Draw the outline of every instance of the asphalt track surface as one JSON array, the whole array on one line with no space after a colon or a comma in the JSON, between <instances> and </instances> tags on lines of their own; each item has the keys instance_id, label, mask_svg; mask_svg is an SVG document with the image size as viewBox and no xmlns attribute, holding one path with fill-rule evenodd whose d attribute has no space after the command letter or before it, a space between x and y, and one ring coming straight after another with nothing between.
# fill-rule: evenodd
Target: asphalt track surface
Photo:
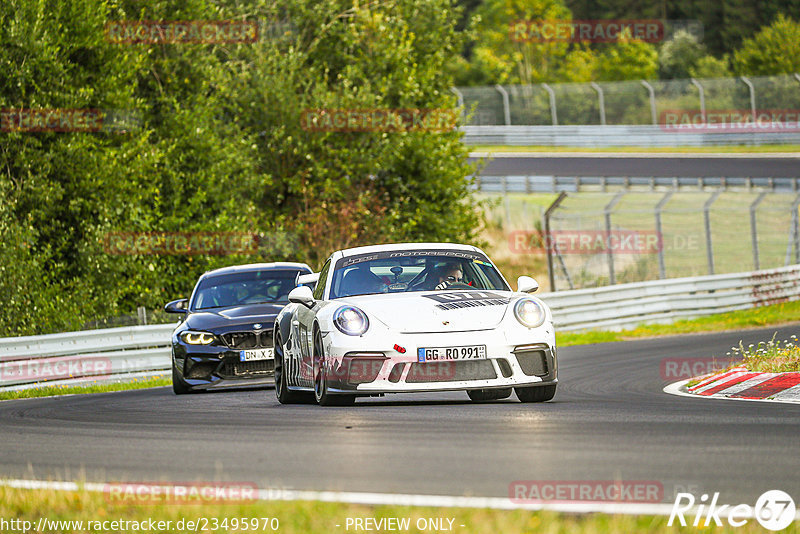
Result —
<instances>
[{"instance_id":1,"label":"asphalt track surface","mask_svg":"<svg viewBox=\"0 0 800 534\"><path fill-rule=\"evenodd\" d=\"M664 358L720 356L742 338L746 344L771 338L774 329L682 336L559 349L559 389L554 401L543 404L521 404L515 398L483 404L471 404L463 392L416 395L407 394L358 400L354 407L323 408L311 405L279 406L271 389L232 391L176 396L167 388L103 394L0 402L0 477L48 480L187 482L223 481L256 483L259 487L437 495L507 497L511 481L647 480L664 485L664 502L672 502L675 491L721 492L720 503L751 503L765 490L782 489L797 498L800 494L800 405L687 398L664 394L660 365ZM776 329L781 339L799 331L800 325Z\"/></svg>"},{"instance_id":2,"label":"asphalt track surface","mask_svg":"<svg viewBox=\"0 0 800 534\"><path fill-rule=\"evenodd\" d=\"M489 159L481 174L487 176L519 175L590 176L686 177L800 177L800 157L747 157L737 156L701 157L660 155L619 156L588 156L583 154L578 156L531 155L494 157Z\"/></svg>"}]
</instances>

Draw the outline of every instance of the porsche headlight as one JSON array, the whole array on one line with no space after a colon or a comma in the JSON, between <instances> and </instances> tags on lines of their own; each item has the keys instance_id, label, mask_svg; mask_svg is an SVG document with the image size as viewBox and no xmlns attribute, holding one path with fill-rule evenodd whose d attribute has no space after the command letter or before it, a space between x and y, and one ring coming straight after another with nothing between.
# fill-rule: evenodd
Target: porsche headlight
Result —
<instances>
[{"instance_id":1,"label":"porsche headlight","mask_svg":"<svg viewBox=\"0 0 800 534\"><path fill-rule=\"evenodd\" d=\"M186 331L181 334L181 339L186 343L192 345L210 345L216 340L216 336L210 333L206 332L190 331Z\"/></svg>"},{"instance_id":2,"label":"porsche headlight","mask_svg":"<svg viewBox=\"0 0 800 534\"><path fill-rule=\"evenodd\" d=\"M546 312L543 306L536 300L529 298L521 298L514 304L514 315L521 324L529 328L533 328L541 326L544 322L546 318Z\"/></svg>"},{"instance_id":3,"label":"porsche headlight","mask_svg":"<svg viewBox=\"0 0 800 534\"><path fill-rule=\"evenodd\" d=\"M351 306L341 306L333 315L333 322L337 329L348 335L359 336L365 333L369 327L369 321L365 313L357 307Z\"/></svg>"}]
</instances>

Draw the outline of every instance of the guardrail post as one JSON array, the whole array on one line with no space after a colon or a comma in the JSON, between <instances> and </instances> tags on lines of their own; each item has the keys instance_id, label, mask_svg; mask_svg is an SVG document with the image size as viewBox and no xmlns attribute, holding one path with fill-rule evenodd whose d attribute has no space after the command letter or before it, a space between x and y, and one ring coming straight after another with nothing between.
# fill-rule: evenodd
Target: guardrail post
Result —
<instances>
[{"instance_id":1,"label":"guardrail post","mask_svg":"<svg viewBox=\"0 0 800 534\"><path fill-rule=\"evenodd\" d=\"M597 92L598 96L600 117L601 125L606 126L606 115L604 101L604 93L602 87L593 81L589 83L593 89Z\"/></svg>"},{"instance_id":2,"label":"guardrail post","mask_svg":"<svg viewBox=\"0 0 800 534\"><path fill-rule=\"evenodd\" d=\"M752 119L755 123L756 119L756 110L755 91L754 86L750 80L746 76L741 76L740 79L747 85L749 89L750 98L750 102L752 117Z\"/></svg>"},{"instance_id":3,"label":"guardrail post","mask_svg":"<svg viewBox=\"0 0 800 534\"><path fill-rule=\"evenodd\" d=\"M647 81L641 80L640 83L648 90L650 102L652 125L658 125L656 108L655 93L653 87Z\"/></svg>"},{"instance_id":4,"label":"guardrail post","mask_svg":"<svg viewBox=\"0 0 800 534\"><path fill-rule=\"evenodd\" d=\"M138 324L141 325L147 325L147 317L146 308L142 306L137 307Z\"/></svg>"},{"instance_id":5,"label":"guardrail post","mask_svg":"<svg viewBox=\"0 0 800 534\"><path fill-rule=\"evenodd\" d=\"M525 190L526 194L531 194L532 190L531 180L531 176L526 175L525 178Z\"/></svg>"},{"instance_id":6,"label":"guardrail post","mask_svg":"<svg viewBox=\"0 0 800 534\"><path fill-rule=\"evenodd\" d=\"M552 240L550 236L551 232L550 227L550 221L553 211L555 211L567 195L567 193L562 191L556 199L547 209L544 214L544 240L547 258L548 275L551 291L556 292L554 269L552 256L553 252Z\"/></svg>"},{"instance_id":7,"label":"guardrail post","mask_svg":"<svg viewBox=\"0 0 800 534\"><path fill-rule=\"evenodd\" d=\"M504 122L506 126L510 126L511 122L509 96L507 92L501 85L498 84L494 86L496 90L501 93L503 101L504 113Z\"/></svg>"},{"instance_id":8,"label":"guardrail post","mask_svg":"<svg viewBox=\"0 0 800 534\"><path fill-rule=\"evenodd\" d=\"M750 206L749 210L750 212L750 218L751 236L753 252L754 267L755 271L760 269L759 262L759 257L756 212L758 206L766 195L766 192L762 192Z\"/></svg>"},{"instance_id":9,"label":"guardrail post","mask_svg":"<svg viewBox=\"0 0 800 534\"><path fill-rule=\"evenodd\" d=\"M543 83L542 86L548 93L549 95L551 114L552 125L557 127L558 123L557 116L556 100L554 91L547 83Z\"/></svg>"},{"instance_id":10,"label":"guardrail post","mask_svg":"<svg viewBox=\"0 0 800 534\"><path fill-rule=\"evenodd\" d=\"M464 102L463 94L455 87L451 87L451 91L457 96L457 106L463 111L461 111L465 124L467 119L467 110L465 109Z\"/></svg>"},{"instance_id":11,"label":"guardrail post","mask_svg":"<svg viewBox=\"0 0 800 534\"><path fill-rule=\"evenodd\" d=\"M800 195L798 195L795 200L793 204L792 213L792 221L794 233L794 244L795 260L795 264L800 264L800 225L798 221L799 218L798 209L800 209Z\"/></svg>"},{"instance_id":12,"label":"guardrail post","mask_svg":"<svg viewBox=\"0 0 800 534\"><path fill-rule=\"evenodd\" d=\"M606 234L606 244L609 273L609 285L613 285L616 283L615 279L614 260L613 251L610 245L611 229L611 213L613 209L625 194L624 190L617 193L611 201L605 206L604 211Z\"/></svg>"},{"instance_id":13,"label":"guardrail post","mask_svg":"<svg viewBox=\"0 0 800 534\"><path fill-rule=\"evenodd\" d=\"M709 274L714 274L714 261L712 244L710 220L710 210L711 206L721 193L721 191L717 191L705 202L703 210L704 216L704 222L706 242L707 256Z\"/></svg>"},{"instance_id":14,"label":"guardrail post","mask_svg":"<svg viewBox=\"0 0 800 534\"><path fill-rule=\"evenodd\" d=\"M662 279L666 278L666 274L664 252L664 242L662 228L662 221L661 217L663 208L674 193L673 191L668 191L657 204L655 210L655 221L657 237L659 241L658 257L659 265L659 278Z\"/></svg>"},{"instance_id":15,"label":"guardrail post","mask_svg":"<svg viewBox=\"0 0 800 534\"><path fill-rule=\"evenodd\" d=\"M699 82L699 81L694 78L690 78L691 83L697 87L699 92L700 106L701 117L703 118L703 122L706 122L706 112L705 101L704 90L703 86Z\"/></svg>"}]
</instances>

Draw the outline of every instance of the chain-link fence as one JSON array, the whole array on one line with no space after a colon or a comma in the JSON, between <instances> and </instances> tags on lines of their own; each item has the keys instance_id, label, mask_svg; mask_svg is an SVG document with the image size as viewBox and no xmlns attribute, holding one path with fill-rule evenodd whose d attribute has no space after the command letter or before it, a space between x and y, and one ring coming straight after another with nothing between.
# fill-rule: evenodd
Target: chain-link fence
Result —
<instances>
[{"instance_id":1,"label":"chain-link fence","mask_svg":"<svg viewBox=\"0 0 800 534\"><path fill-rule=\"evenodd\" d=\"M688 116L692 118L698 115L709 122L715 121L708 114L722 115L729 121L738 114L749 113L752 118L763 112L795 112L800 109L800 74L782 76L725 78L719 79L685 79L662 81L638 81L519 85L486 87L459 87L453 89L464 109L467 126L488 125L669 125L671 120Z\"/></svg>"},{"instance_id":2,"label":"chain-link fence","mask_svg":"<svg viewBox=\"0 0 800 534\"><path fill-rule=\"evenodd\" d=\"M719 191L690 193L678 192L634 193L622 191L615 194L605 193L562 194L546 212L536 230L521 232L508 241L518 253L547 253L551 289L556 290L590 287L658 279L728 273L771 268L800 263L800 235L798 231L798 210L800 195L768 192L736 193Z\"/></svg>"}]
</instances>

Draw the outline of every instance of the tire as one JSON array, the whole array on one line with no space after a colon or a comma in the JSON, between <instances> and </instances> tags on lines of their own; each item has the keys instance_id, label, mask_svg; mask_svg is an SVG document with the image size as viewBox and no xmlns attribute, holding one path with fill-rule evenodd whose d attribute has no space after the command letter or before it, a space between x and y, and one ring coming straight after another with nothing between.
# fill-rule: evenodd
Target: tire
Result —
<instances>
[{"instance_id":1,"label":"tire","mask_svg":"<svg viewBox=\"0 0 800 534\"><path fill-rule=\"evenodd\" d=\"M525 387L521 388L515 388L516 394L520 401L524 403L531 402L545 402L554 398L556 391L557 385Z\"/></svg>"},{"instance_id":2,"label":"tire","mask_svg":"<svg viewBox=\"0 0 800 534\"><path fill-rule=\"evenodd\" d=\"M508 398L512 392L512 388L505 388L501 389L490 389L468 390L466 391L470 399L474 402L497 400Z\"/></svg>"},{"instance_id":3,"label":"tire","mask_svg":"<svg viewBox=\"0 0 800 534\"><path fill-rule=\"evenodd\" d=\"M173 363L172 370L172 386L174 394L178 395L190 393L192 390L182 380L175 367L174 361Z\"/></svg>"},{"instance_id":4,"label":"tire","mask_svg":"<svg viewBox=\"0 0 800 534\"><path fill-rule=\"evenodd\" d=\"M317 329L314 334L313 357L314 395L318 405L323 406L352 406L355 401L355 395L339 395L328 393L327 388L327 379L325 369L325 358L321 335Z\"/></svg>"},{"instance_id":5,"label":"tire","mask_svg":"<svg viewBox=\"0 0 800 534\"><path fill-rule=\"evenodd\" d=\"M274 376L276 397L280 404L300 404L307 403L313 398L308 392L294 391L288 389L288 378L284 372L285 366L284 352L282 342L279 325L275 324L273 343L275 359Z\"/></svg>"}]
</instances>

